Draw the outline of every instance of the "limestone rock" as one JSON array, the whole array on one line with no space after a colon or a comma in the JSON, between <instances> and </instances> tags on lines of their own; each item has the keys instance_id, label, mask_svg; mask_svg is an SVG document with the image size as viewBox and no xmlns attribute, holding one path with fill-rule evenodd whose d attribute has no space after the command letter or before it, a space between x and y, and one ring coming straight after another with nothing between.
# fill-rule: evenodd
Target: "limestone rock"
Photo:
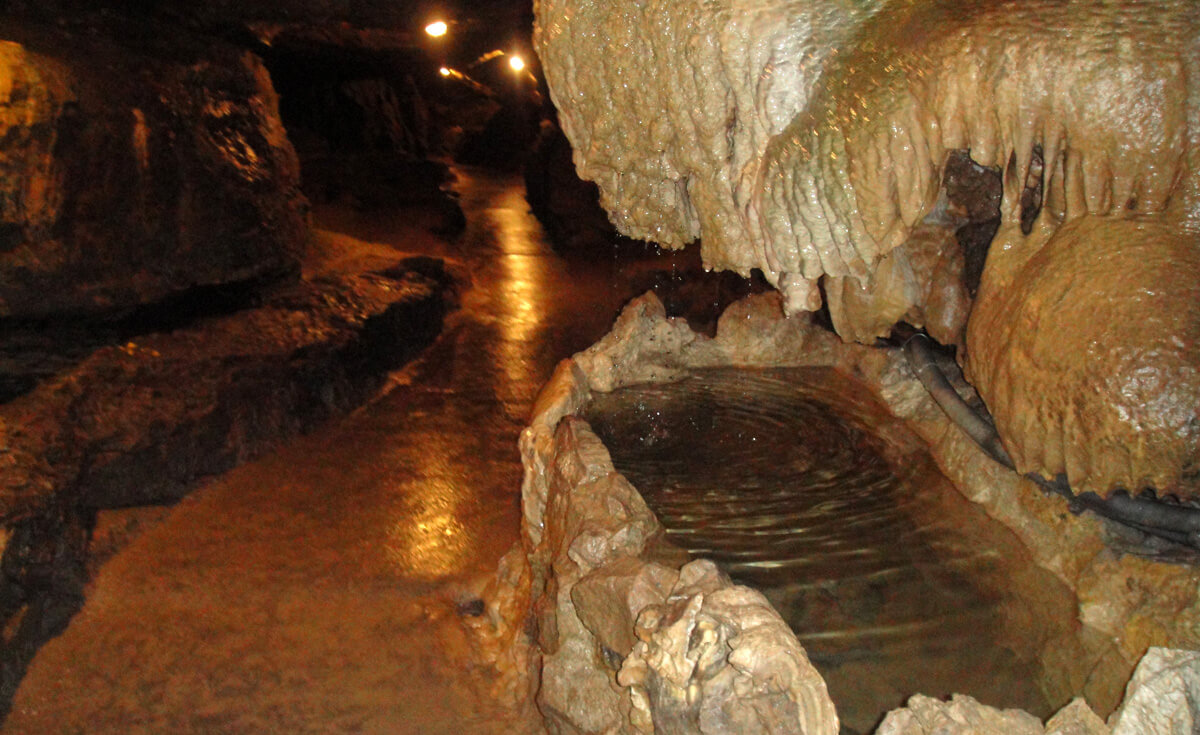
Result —
<instances>
[{"instance_id":1,"label":"limestone rock","mask_svg":"<svg viewBox=\"0 0 1200 735\"><path fill-rule=\"evenodd\" d=\"M781 296L769 293L748 297L729 306L719 320L716 338L710 343L697 341L689 344L688 361L689 366L747 365L769 366L788 365L832 365L838 362L841 345L834 335L810 318L799 315L784 319Z\"/></svg>"},{"instance_id":2,"label":"limestone rock","mask_svg":"<svg viewBox=\"0 0 1200 735\"><path fill-rule=\"evenodd\" d=\"M1187 2L1165 2L1149 23L1137 3L974 3L966 13L938 3L846 2L651 3L558 0L540 3L537 43L565 132L574 145L580 175L599 184L602 202L624 233L674 246L701 237L706 265L745 272L757 266L784 294L788 312L819 308L818 277L865 279L932 209L941 187L941 167L949 151L968 150L979 165L1013 169L1005 178L1005 221L1018 223L1023 193L1032 174L1046 185L1046 212L1067 220L1083 214L1160 213L1174 194L1192 186L1181 179L1189 156L1187 70L1195 67L1195 14ZM1112 45L1141 52L1111 54Z\"/></svg>"},{"instance_id":3,"label":"limestone rock","mask_svg":"<svg viewBox=\"0 0 1200 735\"><path fill-rule=\"evenodd\" d=\"M1058 711L1046 724L1046 735L1109 735L1110 731L1106 724L1096 715L1083 699L1075 698L1067 705Z\"/></svg>"},{"instance_id":4,"label":"limestone rock","mask_svg":"<svg viewBox=\"0 0 1200 735\"><path fill-rule=\"evenodd\" d=\"M7 39L0 47L0 93L9 103L1 120L0 168L5 174L0 197L0 317L37 318L66 314L118 312L166 298L194 287L251 282L297 272L306 231L297 159L279 118L276 96L262 62L252 55L175 30L121 25L78 32L7 23L1 30ZM138 37L129 47L105 37Z\"/></svg>"},{"instance_id":5,"label":"limestone rock","mask_svg":"<svg viewBox=\"0 0 1200 735\"><path fill-rule=\"evenodd\" d=\"M906 707L888 713L874 735L1044 735L1043 725L1036 717L1018 710L1000 710L981 704L973 698L962 695L954 695L948 703L922 695L916 695L909 700Z\"/></svg>"},{"instance_id":6,"label":"limestone rock","mask_svg":"<svg viewBox=\"0 0 1200 735\"><path fill-rule=\"evenodd\" d=\"M1076 488L1105 494L1117 487L1197 494L1194 469L1200 461L1200 368L1194 215L1200 195L1197 143L1188 122L1197 116L1197 96L1189 92L1200 66L1197 7L1182 0L1162 2L1151 15L1137 2L977 2L964 11L939 2L731 2L552 0L539 3L537 45L581 176L595 181L615 224L626 233L676 246L700 236L706 266L746 272L757 267L781 292L786 313L819 308L824 289L835 326L844 338L870 342L899 319L925 325L941 340L961 346L975 270L983 258L976 247L970 269L937 216L966 169L982 170L1001 191L975 192L961 215L976 224L997 201L1001 236L991 250L970 322L967 364L1021 473L1064 474ZM628 380L652 379L673 369L666 355L636 370L619 361ZM947 174L946 160L968 156L970 165ZM615 385L606 365L596 380Z\"/></svg>"},{"instance_id":7,"label":"limestone rock","mask_svg":"<svg viewBox=\"0 0 1200 735\"><path fill-rule=\"evenodd\" d=\"M1010 232L1003 242L1025 249L1023 264L1010 266L1014 282L987 271L969 328L968 372L995 418L1002 437L1020 472L1035 472L1048 478L1064 473L1073 487L1106 495L1115 487L1137 490L1147 486L1178 491L1185 475L1200 462L1200 327L1196 304L1200 303L1200 254L1194 239L1157 220L1085 217L1063 227L1041 247Z\"/></svg>"},{"instance_id":8,"label":"limestone rock","mask_svg":"<svg viewBox=\"0 0 1200 735\"><path fill-rule=\"evenodd\" d=\"M566 603L560 610L561 645L558 649L543 656L540 680L541 684L537 697L538 705L553 730L565 733L601 733L618 731L623 717L621 695L611 672L604 664L595 640L572 613L570 605Z\"/></svg>"},{"instance_id":9,"label":"limestone rock","mask_svg":"<svg viewBox=\"0 0 1200 735\"><path fill-rule=\"evenodd\" d=\"M558 732L611 732L800 733L833 735L838 721L823 683L790 630L759 593L734 585L707 560L687 564L678 572L656 561L661 527L632 485L613 469L608 452L583 420L567 415L560 418L552 436L546 416L537 417L523 438L526 461L537 460L538 469L527 472L527 490L545 494L545 500L525 504L543 514L534 533L530 517L524 519L541 653L540 670L530 672L531 679L542 681L536 698L550 728ZM560 368L557 378L565 382L539 403L553 416L577 379L572 369Z\"/></svg>"},{"instance_id":10,"label":"limestone rock","mask_svg":"<svg viewBox=\"0 0 1200 735\"><path fill-rule=\"evenodd\" d=\"M1056 585L1039 592L1066 612L1055 639L1044 641L1045 680L1038 680L1053 701L1084 692L1097 713L1113 712L1138 648L1170 640L1186 645L1195 637L1195 576L1187 567L1158 564L1105 552L1096 520L1071 518L1057 498L1045 498L1028 483L989 459L952 428L896 352L846 344L804 319L783 316L778 294L758 294L732 306L722 318L715 338L682 335L650 296L630 304L620 336L603 342L556 370L557 385L548 390L528 435L537 437L538 482L548 487L572 478L581 488L569 491L598 510L604 505L586 497L610 492L598 481L612 470L606 452L598 447L578 452L559 465L549 427L584 436L571 416L594 387L590 369L602 371L605 389L632 379L669 380L690 368L720 365L833 365L866 382L912 428L931 444L938 461L962 492L1019 533L1036 559L1079 593L1078 599ZM552 547L568 560L551 571L558 581L546 586L560 614L582 621L574 630L588 643L575 650L576 662L590 655L593 666L610 670L619 664L618 682L625 690L616 732L752 732L764 722L790 722L790 699L765 696L751 683L756 675L791 666L787 632L774 632L770 625L734 636L773 614L738 596L711 564L687 564L664 601L649 593L632 629L636 642L622 662L614 644L624 646L630 635L620 630L636 606L628 594L653 543L610 546L615 530L600 522L596 545L573 561L567 554L573 543L558 534L543 534L541 548ZM947 704L930 700L892 718L895 733L933 733L931 722L942 722L954 732L988 732L969 728L993 724L1009 735L1024 732L1060 735L1109 735L1102 720L1082 701L1067 706L1044 726L1029 714L990 710L960 697ZM1085 628L1076 630L1072 613L1082 599ZM737 608L737 622L724 626L723 610ZM956 378L956 388L969 397L971 388ZM579 586L566 596L554 584ZM620 548L643 558L609 552ZM665 334L673 338L651 341L649 336ZM568 627L560 621L555 637Z\"/></svg>"},{"instance_id":11,"label":"limestone rock","mask_svg":"<svg viewBox=\"0 0 1200 735\"><path fill-rule=\"evenodd\" d=\"M838 729L837 717L823 682L790 630L761 594L744 587L730 585L710 561L699 560L684 566L675 588L664 604L645 607L637 622L639 641L617 675L620 684L629 687L634 709L632 723L643 732L702 733L796 733L833 735Z\"/></svg>"},{"instance_id":12,"label":"limestone rock","mask_svg":"<svg viewBox=\"0 0 1200 735\"><path fill-rule=\"evenodd\" d=\"M294 432L362 400L378 383L380 373L438 331L446 305L441 285L427 277L401 270L388 275L376 273L317 280L281 290L259 309L213 318L170 333L154 334L121 344L102 347L70 371L0 407L0 522L7 524L35 517L61 504L106 508L165 502L181 498L198 476L225 470L257 452L271 440Z\"/></svg>"},{"instance_id":13,"label":"limestone rock","mask_svg":"<svg viewBox=\"0 0 1200 735\"><path fill-rule=\"evenodd\" d=\"M604 612L624 604L617 598L606 599L585 616L592 629L582 621L573 598L576 584L594 574L579 599L593 606L597 602L592 594L604 591L603 576L638 575L640 563L635 561L651 539L661 533L661 526L629 483L613 470L608 452L584 421L569 416L560 422L554 435L547 476L544 526L533 555L533 567L544 576L536 606L539 612L539 639L542 651L538 704L552 726L563 732L609 732L622 720L621 698L611 669L604 664L605 647L617 654L611 645L621 645Z\"/></svg>"},{"instance_id":14,"label":"limestone rock","mask_svg":"<svg viewBox=\"0 0 1200 735\"><path fill-rule=\"evenodd\" d=\"M646 564L628 557L606 566L591 573L576 583L571 592L577 615L599 643L622 657L628 656L636 641L635 624L638 613L648 606L662 603L679 577L679 571L657 564Z\"/></svg>"},{"instance_id":15,"label":"limestone rock","mask_svg":"<svg viewBox=\"0 0 1200 735\"><path fill-rule=\"evenodd\" d=\"M92 524L96 511L178 500L194 486L198 477L224 471L264 450L275 441L308 428L363 401L381 385L385 373L438 333L448 300L444 297L448 279L437 280L424 260L410 271L403 266L383 272L323 277L278 290L260 307L101 347L70 369L0 407L0 537L5 543L0 595L0 623L6 644L0 647L0 708L5 708L37 647L61 631L81 603L89 544L100 557L121 543L122 531L108 523Z\"/></svg>"},{"instance_id":16,"label":"limestone rock","mask_svg":"<svg viewBox=\"0 0 1200 735\"><path fill-rule=\"evenodd\" d=\"M661 526L638 493L624 477L612 470L607 450L583 420L569 416L560 425L556 435L554 465L550 496L547 502L545 540L561 553L556 563L570 562L585 573L622 558L638 556L650 541L661 533Z\"/></svg>"},{"instance_id":17,"label":"limestone rock","mask_svg":"<svg viewBox=\"0 0 1200 735\"><path fill-rule=\"evenodd\" d=\"M1151 648L1139 664L1127 688L1125 699L1112 724L1112 735L1192 735L1200 725L1200 651Z\"/></svg>"},{"instance_id":18,"label":"limestone rock","mask_svg":"<svg viewBox=\"0 0 1200 735\"><path fill-rule=\"evenodd\" d=\"M578 411L587 399L589 390L586 378L573 360L563 360L556 368L547 384L541 390L534 404L530 425L522 431L519 442L523 471L521 498L522 506L522 535L528 549L534 549L541 543L545 520L546 503L550 492L550 473L554 463L554 431L561 419Z\"/></svg>"},{"instance_id":19,"label":"limestone rock","mask_svg":"<svg viewBox=\"0 0 1200 735\"><path fill-rule=\"evenodd\" d=\"M969 697L956 694L948 703L920 695L910 699L906 707L889 713L874 735L1111 735L1191 735L1200 719L1200 652L1152 648L1143 658L1129 684L1124 703L1112 719L1111 730L1082 699L1074 699L1046 722L1044 727L1032 715L1014 710L1000 710L984 705Z\"/></svg>"},{"instance_id":20,"label":"limestone rock","mask_svg":"<svg viewBox=\"0 0 1200 735\"><path fill-rule=\"evenodd\" d=\"M960 343L970 309L970 298L963 283L964 260L962 250L955 238L954 219L938 214L932 215L913 229L905 242L881 258L876 268L862 280L849 276L828 278L824 286L835 330L846 340L870 344L877 338L887 338L896 323L903 321L915 327L925 327L928 333L944 345Z\"/></svg>"},{"instance_id":21,"label":"limestone rock","mask_svg":"<svg viewBox=\"0 0 1200 735\"><path fill-rule=\"evenodd\" d=\"M623 386L643 382L657 382L669 379L678 373L678 356L683 346L702 338L689 328L684 319L667 319L663 305L654 294L648 293L633 300L621 313L609 334L573 359L586 376L592 389L607 392Z\"/></svg>"}]
</instances>

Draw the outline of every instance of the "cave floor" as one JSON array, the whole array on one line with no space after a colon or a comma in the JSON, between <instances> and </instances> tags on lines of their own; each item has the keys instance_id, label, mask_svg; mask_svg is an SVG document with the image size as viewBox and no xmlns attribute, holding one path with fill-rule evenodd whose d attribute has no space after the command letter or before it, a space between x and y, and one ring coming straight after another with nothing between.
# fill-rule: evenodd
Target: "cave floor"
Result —
<instances>
[{"instance_id":1,"label":"cave floor","mask_svg":"<svg viewBox=\"0 0 1200 735\"><path fill-rule=\"evenodd\" d=\"M443 334L422 356L392 376L389 390L353 414L203 485L104 563L90 585L87 601L66 632L39 651L18 693L4 733L512 733L535 731L528 703L494 693L497 672L478 649L469 621L479 592L501 557L518 539L520 473L517 439L537 391L558 361L601 337L630 291L633 270L667 265L563 258L551 251L524 200L519 179L460 170L457 185L469 226L463 236L447 240L430 236L420 217L405 211L365 213L334 206L316 210L320 268L348 268L361 255L373 260L421 252L458 261L471 276L459 311L449 317Z\"/></svg>"}]
</instances>

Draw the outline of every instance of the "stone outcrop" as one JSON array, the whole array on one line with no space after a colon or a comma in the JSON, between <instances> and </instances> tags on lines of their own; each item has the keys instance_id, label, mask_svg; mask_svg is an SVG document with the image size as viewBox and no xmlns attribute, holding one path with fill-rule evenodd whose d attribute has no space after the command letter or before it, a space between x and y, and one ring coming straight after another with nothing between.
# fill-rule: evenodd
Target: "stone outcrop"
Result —
<instances>
[{"instance_id":1,"label":"stone outcrop","mask_svg":"<svg viewBox=\"0 0 1200 735\"><path fill-rule=\"evenodd\" d=\"M935 733L949 735L956 733L963 735L1044 735L1045 729L1036 717L1018 710L999 710L981 704L971 697L955 695L948 703L919 695L911 698L904 709L889 713L876 731L876 735L931 735ZM1061 727L1055 730L1061 733Z\"/></svg>"},{"instance_id":2,"label":"stone outcrop","mask_svg":"<svg viewBox=\"0 0 1200 735\"><path fill-rule=\"evenodd\" d=\"M166 28L113 21L113 27L39 27L6 21L0 31L0 92L3 96L1 167L5 174L0 197L0 317L31 319L67 315L120 313L201 286L258 282L298 271L306 230L297 159L279 119L276 96L262 62L245 51Z\"/></svg>"},{"instance_id":3,"label":"stone outcrop","mask_svg":"<svg viewBox=\"0 0 1200 735\"><path fill-rule=\"evenodd\" d=\"M1198 61L1193 57L1194 9L1184 3L1164 3L1147 15L1138 6L1106 3L980 3L961 14L940 3L769 2L745 6L730 2L702 5L671 1L646 4L561 0L540 3L537 40L551 89L583 178L595 180L621 231L676 246L701 236L709 265L742 270L758 267L788 295L788 310L816 307L815 280L822 275L863 279L933 209L947 152L966 148L984 166L1015 167L1006 174L1006 218L1015 221L1037 146L1044 148L1046 192L1066 193L1046 208L1057 216L1162 211L1193 154L1185 130L1188 72ZM1142 50L1126 56L1101 53L1111 42ZM1142 93L1154 95L1154 104L1143 105ZM1119 90L1103 86L1120 78ZM1110 106L1082 102L1109 99Z\"/></svg>"},{"instance_id":4,"label":"stone outcrop","mask_svg":"<svg viewBox=\"0 0 1200 735\"><path fill-rule=\"evenodd\" d=\"M1018 470L1052 478L1063 473L1077 489L1106 494L1117 486L1133 490L1149 487L1192 495L1197 494L1196 461L1200 454L1200 256L1196 239L1150 217L1109 221L1100 217L1083 217L1063 226L1041 248L1025 246L1011 231L1002 230L992 268L983 285L969 326L968 376L984 396Z\"/></svg>"},{"instance_id":5,"label":"stone outcrop","mask_svg":"<svg viewBox=\"0 0 1200 735\"><path fill-rule=\"evenodd\" d=\"M1105 716L1116 710L1135 663L1154 646L1197 647L1199 586L1190 569L1107 552L1098 520L1066 515L1060 498L1046 497L987 456L951 424L913 374L899 351L848 345L809 320L784 316L778 294L761 294L736 303L724 313L713 338L691 331L683 319L669 317L652 294L630 302L604 340L561 364L537 401L531 426L522 434L524 535L539 634L533 650L518 658L531 664L528 681L541 682L539 704L552 730L563 732L637 731L658 726L662 732L710 732L697 725L707 713L747 712L753 704L721 705L726 673L708 675L700 660L738 666L734 631L746 631L775 614L756 606L752 593L704 590L720 574L696 561L680 570L681 559L657 540L658 525L632 487L612 469L605 449L577 417L591 394L641 382L674 380L693 367L830 365L861 380L928 445L937 463L963 494L1015 531L1037 560L1077 593L1082 627L1074 637L1045 641L1041 656L1044 680L1037 683L1052 703L1082 695L1088 701L1070 705L1045 724L1024 713L977 715L1016 732L1099 735L1110 732L1091 708ZM938 732L931 723L955 721L957 711L977 711L966 697L947 704L925 698L914 700L907 715L896 715L889 734ZM767 649L792 662L803 660L783 638L773 638ZM801 711L824 711L798 692L787 701L809 702ZM1184 662L1165 677L1179 678L1195 664ZM785 628L768 627L772 635L790 635ZM744 683L734 688L743 694L757 691ZM777 681L793 681L776 668Z\"/></svg>"},{"instance_id":6,"label":"stone outcrop","mask_svg":"<svg viewBox=\"0 0 1200 735\"><path fill-rule=\"evenodd\" d=\"M551 731L569 733L639 733L672 732L739 733L797 732L833 735L839 728L824 684L785 623L758 592L733 584L707 560L683 565L682 553L662 542L662 527L630 483L613 469L607 451L583 420L564 416L588 390L570 375L574 369L565 363L540 400L536 423L521 436L526 472L523 527L537 624L536 656L518 657L532 664L531 679L540 682L536 699Z\"/></svg>"},{"instance_id":7,"label":"stone outcrop","mask_svg":"<svg viewBox=\"0 0 1200 735\"><path fill-rule=\"evenodd\" d=\"M1128 685L1122 705L1107 723L1095 714L1083 699L1075 699L1043 724L1026 713L1013 710L999 710L982 704L969 697L956 696L947 703L918 695L909 700L906 707L889 713L876 731L876 735L1179 735L1196 732L1200 688L1200 653L1193 651L1151 648L1138 665Z\"/></svg>"},{"instance_id":8,"label":"stone outcrop","mask_svg":"<svg viewBox=\"0 0 1200 735\"><path fill-rule=\"evenodd\" d=\"M820 734L837 732L837 717L824 685L789 628L761 594L749 588L731 585L710 561L697 560L681 567L675 587L662 603L643 607L634 626L640 640L618 671L617 682L629 688L634 710L630 720L643 732L761 733L792 732Z\"/></svg>"},{"instance_id":9,"label":"stone outcrop","mask_svg":"<svg viewBox=\"0 0 1200 735\"><path fill-rule=\"evenodd\" d=\"M1189 224L1200 192L1200 147L1195 134L1200 16L1194 4L1171 0L1149 8L1137 2L981 2L964 9L940 1L847 3L841 0L695 3L673 0L650 3L548 0L539 4L536 41L581 177L597 182L603 203L621 232L675 247L699 237L706 266L742 272L758 269L782 292L787 313L827 307L842 338L869 344L903 320L947 343L969 348L959 354L984 402L994 406L1001 436L1021 472L1037 472L1104 495L1118 487L1197 495L1200 357L1196 347L1195 228ZM965 224L947 200L954 178L946 163L963 156L1001 179L1000 226L973 302L972 269L953 232Z\"/></svg>"}]
</instances>

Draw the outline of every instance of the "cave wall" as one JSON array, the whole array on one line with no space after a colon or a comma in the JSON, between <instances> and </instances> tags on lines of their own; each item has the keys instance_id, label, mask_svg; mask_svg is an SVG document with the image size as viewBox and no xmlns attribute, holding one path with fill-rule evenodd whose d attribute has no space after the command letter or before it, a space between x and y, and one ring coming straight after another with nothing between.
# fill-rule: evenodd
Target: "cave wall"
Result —
<instances>
[{"instance_id":1,"label":"cave wall","mask_svg":"<svg viewBox=\"0 0 1200 735\"><path fill-rule=\"evenodd\" d=\"M110 36L91 26L52 29L8 22L0 30L6 100L4 141L0 162L5 170L0 251L0 316L19 319L117 313L194 287L263 280L296 271L304 243L306 203L299 189L299 165L278 116L277 100L267 73L258 58L237 49L153 27L116 27Z\"/></svg>"},{"instance_id":2,"label":"cave wall","mask_svg":"<svg viewBox=\"0 0 1200 735\"><path fill-rule=\"evenodd\" d=\"M709 266L743 270L758 268L786 294L789 311L815 308L817 278L854 276L864 288L870 272L934 207L946 153L966 148L977 163L1005 168L1007 218L1016 215L1037 148L1043 148L1050 214L1060 217L1163 211L1176 191L1190 197L1194 182L1180 183L1197 153L1187 122L1195 113L1187 91L1196 71L1196 9L1187 3L1065 3L993 2L971 4L813 1L603 3L574 0L540 2L535 40L582 178L597 181L614 222L625 234L677 246L701 236Z\"/></svg>"},{"instance_id":3,"label":"cave wall","mask_svg":"<svg viewBox=\"0 0 1200 735\"><path fill-rule=\"evenodd\" d=\"M1018 473L1063 479L1075 490L1107 495L1146 488L1187 500L1200 498L1200 310L1196 305L1200 139L1200 9L1192 2L1064 2L841 2L699 3L683 0L637 3L548 0L539 4L536 40L580 176L597 182L613 223L624 233L676 247L699 236L707 267L760 272L781 291L786 314L827 307L842 339L870 344L903 321L958 349L958 360L992 414ZM984 225L954 200L951 164L961 158L999 181L997 229L975 288L970 254L956 235L966 226Z\"/></svg>"},{"instance_id":4,"label":"cave wall","mask_svg":"<svg viewBox=\"0 0 1200 735\"><path fill-rule=\"evenodd\" d=\"M1044 652L1048 693L1083 693L1100 712L1111 711L1135 662L1152 646L1200 647L1196 578L1189 568L1121 554L1132 534L1068 512L1062 498L1047 497L1026 473L1104 495L1150 487L1178 506L1200 498L1200 310L1197 306L1197 230L1200 8L1184 2L942 2L740 2L542 0L534 38L581 177L596 182L611 220L621 233L677 247L699 237L706 266L748 273L758 269L781 294L774 307L761 300L722 319L715 342L699 338L642 306L624 316L608 339L573 360L592 391L632 382L668 380L682 365L836 363L874 386L881 398L921 436L958 489L1020 535L1036 559L1077 593L1082 630L1075 644ZM937 409L895 351L844 346L787 321L825 306L842 341L870 345L905 322L956 348L958 361L994 420L1016 471L990 459Z\"/></svg>"}]
</instances>

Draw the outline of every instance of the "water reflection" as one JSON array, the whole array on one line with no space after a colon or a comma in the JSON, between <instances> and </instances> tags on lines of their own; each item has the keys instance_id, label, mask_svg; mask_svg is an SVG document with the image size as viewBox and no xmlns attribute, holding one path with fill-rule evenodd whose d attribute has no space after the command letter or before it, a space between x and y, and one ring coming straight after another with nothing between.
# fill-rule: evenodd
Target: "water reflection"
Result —
<instances>
[{"instance_id":1,"label":"water reflection","mask_svg":"<svg viewBox=\"0 0 1200 735\"><path fill-rule=\"evenodd\" d=\"M410 575L425 579L435 579L449 576L462 568L472 552L472 544L467 534L471 523L459 517L463 509L459 507L461 496L450 483L429 478L422 487L423 503L415 512L406 508L401 519L392 525L387 541L387 554L398 569Z\"/></svg>"},{"instance_id":2,"label":"water reflection","mask_svg":"<svg viewBox=\"0 0 1200 735\"><path fill-rule=\"evenodd\" d=\"M1069 619L1069 601L1058 611L1035 610L1016 588L1058 587L1050 575L1034 571L1018 541L956 494L918 446L861 385L826 369L756 371L726 369L701 372L675 385L636 386L596 398L586 417L611 450L615 466L641 490L666 527L669 539L694 555L714 559L736 580L762 590L790 624L825 678L848 733L870 731L880 716L917 691L934 696L968 693L993 706L1018 707L1045 716L1051 709L1035 685L1039 649L1053 634L1044 619Z\"/></svg>"},{"instance_id":3,"label":"water reflection","mask_svg":"<svg viewBox=\"0 0 1200 735\"><path fill-rule=\"evenodd\" d=\"M392 437L385 470L396 478L388 507L386 552L391 563L404 574L431 580L446 577L472 565L484 552L505 551L516 539L519 515L520 464L516 441L536 395L559 361L602 337L624 301L633 295L624 283L614 284L612 265L602 262L586 267L568 263L553 251L524 197L520 179L467 169L455 172L468 227L458 240L444 244L444 254L464 265L472 278L460 310L451 316L446 332L407 373L405 382L371 410L371 422L388 422Z\"/></svg>"}]
</instances>

